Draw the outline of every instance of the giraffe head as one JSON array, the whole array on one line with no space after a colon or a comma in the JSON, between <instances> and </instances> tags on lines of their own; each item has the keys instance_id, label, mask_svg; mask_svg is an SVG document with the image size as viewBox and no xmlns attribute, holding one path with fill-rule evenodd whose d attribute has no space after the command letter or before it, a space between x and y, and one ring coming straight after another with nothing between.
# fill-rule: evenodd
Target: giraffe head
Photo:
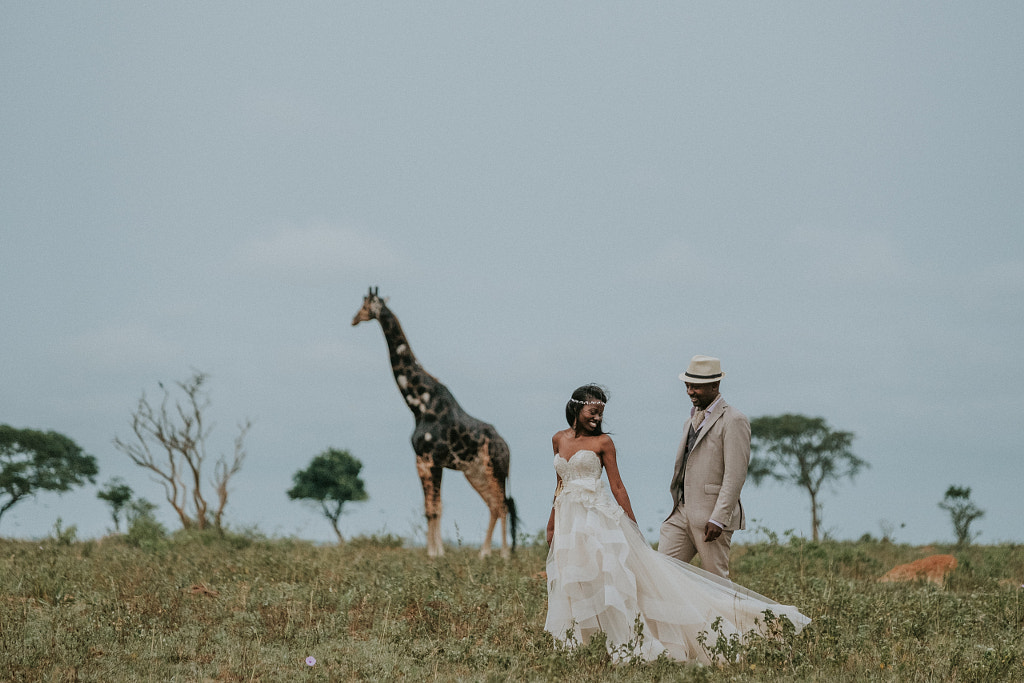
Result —
<instances>
[{"instance_id":1,"label":"giraffe head","mask_svg":"<svg viewBox=\"0 0 1024 683\"><path fill-rule=\"evenodd\" d=\"M368 293L364 298L362 306L353 318L352 325L357 325L361 322L377 319L382 309L387 302L387 298L381 298L378 293L379 288L370 287Z\"/></svg>"}]
</instances>

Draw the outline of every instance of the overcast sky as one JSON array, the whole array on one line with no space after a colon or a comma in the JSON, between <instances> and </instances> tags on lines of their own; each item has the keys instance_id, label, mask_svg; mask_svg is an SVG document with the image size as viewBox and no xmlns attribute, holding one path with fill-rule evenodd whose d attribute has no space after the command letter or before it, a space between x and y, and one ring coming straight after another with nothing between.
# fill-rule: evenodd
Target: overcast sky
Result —
<instances>
[{"instance_id":1,"label":"overcast sky","mask_svg":"<svg viewBox=\"0 0 1024 683\"><path fill-rule=\"evenodd\" d=\"M20 503L0 519L0 536L45 537L59 516L83 537L101 537L113 526L97 488L118 475L177 528L160 486L111 445L128 436L135 402L200 370L210 374L211 450L229 452L240 420L252 419L246 465L233 481L228 525L328 542L334 534L314 509L286 498L292 475L326 447L346 448L361 461L370 501L351 505L341 524L345 534L391 533L424 543L423 502L409 439L414 424L391 375L379 324L349 325L370 284L389 298L423 367L446 384L469 413L495 425L513 451L511 488L527 532L545 526L554 484L550 440L573 388L594 380L610 390L606 419L640 526L652 541L669 509L668 481L689 403L677 375L698 352L722 358L725 399L751 417L796 411L855 434L853 448L872 468L822 495L824 531L843 540L892 529L897 542L952 542L951 521L937 505L950 484L967 486L986 515L975 523L981 542L1022 541L1024 334L1024 5L1018 2L442 3L3 3L0 10L0 424L65 433L99 461L97 484ZM751 529L735 541L763 539L758 527L810 536L809 501L798 488L747 483L742 496ZM459 473L448 471L443 488L445 538L473 546L482 541L486 508Z\"/></svg>"}]
</instances>

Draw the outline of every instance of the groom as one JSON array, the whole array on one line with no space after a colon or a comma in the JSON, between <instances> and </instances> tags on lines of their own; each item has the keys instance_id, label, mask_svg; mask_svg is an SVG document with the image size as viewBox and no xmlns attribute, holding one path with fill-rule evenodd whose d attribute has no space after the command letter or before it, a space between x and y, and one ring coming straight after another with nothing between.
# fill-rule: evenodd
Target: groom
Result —
<instances>
[{"instance_id":1,"label":"groom","mask_svg":"<svg viewBox=\"0 0 1024 683\"><path fill-rule=\"evenodd\" d=\"M727 404L719 392L719 382L725 376L718 358L699 355L692 358L686 371L680 375L693 406L684 437L678 448L673 479L670 488L675 506L660 528L659 551L686 563L699 553L703 569L728 579L730 547L733 530L746 528L740 496L750 459L750 425L747 417Z\"/></svg>"}]
</instances>

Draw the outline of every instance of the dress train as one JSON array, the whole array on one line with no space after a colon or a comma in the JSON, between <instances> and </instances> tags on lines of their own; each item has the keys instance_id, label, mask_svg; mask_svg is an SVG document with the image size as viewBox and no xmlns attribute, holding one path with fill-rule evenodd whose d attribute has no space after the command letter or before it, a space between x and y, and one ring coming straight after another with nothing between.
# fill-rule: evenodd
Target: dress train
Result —
<instances>
[{"instance_id":1,"label":"dress train","mask_svg":"<svg viewBox=\"0 0 1024 683\"><path fill-rule=\"evenodd\" d=\"M794 607L783 605L722 578L657 552L649 545L636 524L625 515L604 484L600 458L592 451L580 450L567 460L556 454L554 467L562 479L562 488L555 501L555 531L547 559L548 607L545 629L566 646L585 643L594 633L603 632L612 659L639 657L649 661L664 653L679 661L712 661L698 639L702 631L713 641L712 624L720 617L718 630L723 636L743 635L752 630L766 636L765 609L790 620L798 632L811 621ZM638 638L637 627L641 627L642 638Z\"/></svg>"}]
</instances>

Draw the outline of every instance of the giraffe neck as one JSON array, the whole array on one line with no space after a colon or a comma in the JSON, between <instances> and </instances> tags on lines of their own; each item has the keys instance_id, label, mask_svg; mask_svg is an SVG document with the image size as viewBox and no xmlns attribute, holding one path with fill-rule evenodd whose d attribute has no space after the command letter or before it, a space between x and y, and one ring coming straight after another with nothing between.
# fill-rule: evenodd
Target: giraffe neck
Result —
<instances>
[{"instance_id":1,"label":"giraffe neck","mask_svg":"<svg viewBox=\"0 0 1024 683\"><path fill-rule=\"evenodd\" d=\"M378 317L388 345L391 364L396 383L410 409L419 417L424 411L423 406L439 393L435 390L440 383L423 369L415 357L397 318L388 308L383 306Z\"/></svg>"}]
</instances>

